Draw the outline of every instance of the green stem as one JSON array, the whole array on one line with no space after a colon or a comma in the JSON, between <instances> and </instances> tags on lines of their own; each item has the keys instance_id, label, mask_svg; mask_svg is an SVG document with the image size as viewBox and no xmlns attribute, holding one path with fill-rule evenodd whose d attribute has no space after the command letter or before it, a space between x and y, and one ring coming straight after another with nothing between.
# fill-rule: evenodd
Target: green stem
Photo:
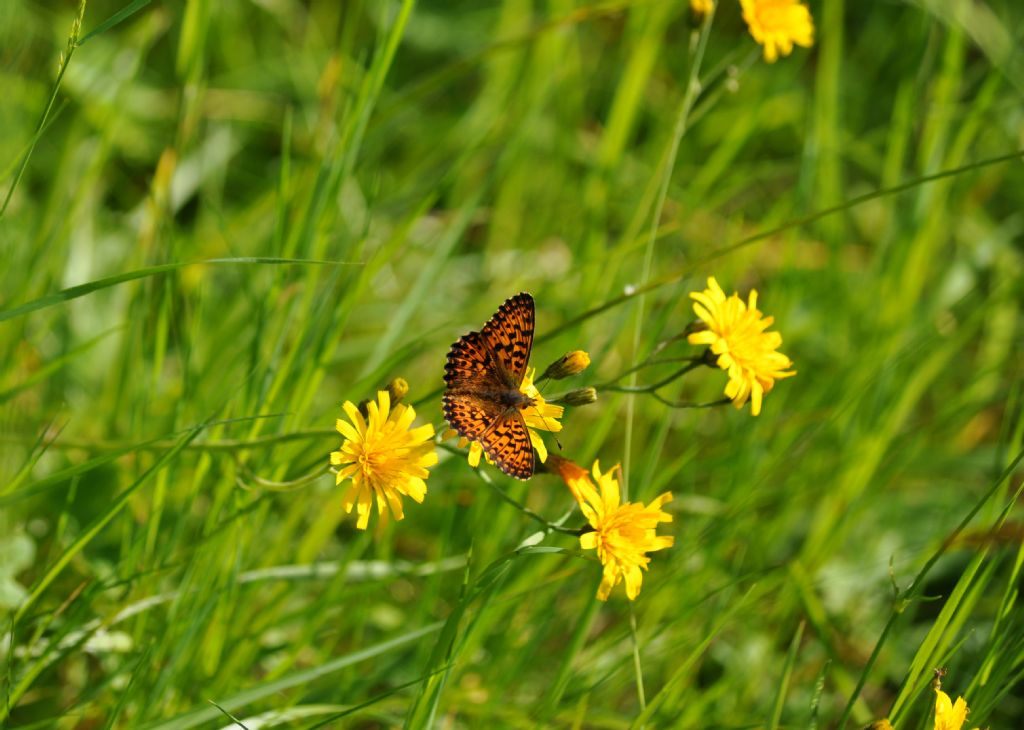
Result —
<instances>
[{"instance_id":1,"label":"green stem","mask_svg":"<svg viewBox=\"0 0 1024 730\"><path fill-rule=\"evenodd\" d=\"M646 292L650 290L648 283L653 262L654 245L658 235L658 231L681 141L688 128L689 115L701 90L699 75L715 11L714 6L706 17L702 26L691 64L685 93L678 109L668 153L663 167L661 183L651 220L651 224L645 249L643 271L640 282L633 345L633 355L639 351L644 318ZM629 473L635 409L635 399L628 399L627 406L624 449L622 467L622 499L628 500ZM637 387L635 370L630 378L629 387Z\"/></svg>"},{"instance_id":2,"label":"green stem","mask_svg":"<svg viewBox=\"0 0 1024 730\"><path fill-rule=\"evenodd\" d=\"M615 392L634 393L651 393L680 378L687 373L695 369L703 364L703 360L692 362L663 379L652 384L641 386L634 385L628 386L621 386L613 385L614 381L595 386L598 390L607 390Z\"/></svg>"},{"instance_id":3,"label":"green stem","mask_svg":"<svg viewBox=\"0 0 1024 730\"><path fill-rule=\"evenodd\" d=\"M87 0L80 0L77 16L73 22L72 29L67 41L66 49L62 56L56 79L46 106L39 120L31 141L23 157L16 174L9 187L3 203L0 207L0 219L2 219L15 190L27 167L30 158L46 124L52 110L64 76L69 65L72 56L79 43L79 37Z\"/></svg>"}]
</instances>

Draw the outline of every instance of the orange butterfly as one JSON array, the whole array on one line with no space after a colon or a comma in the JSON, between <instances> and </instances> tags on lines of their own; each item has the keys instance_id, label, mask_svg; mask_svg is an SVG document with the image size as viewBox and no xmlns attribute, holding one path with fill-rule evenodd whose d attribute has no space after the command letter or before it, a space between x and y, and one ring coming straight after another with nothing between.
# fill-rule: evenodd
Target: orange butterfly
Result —
<instances>
[{"instance_id":1,"label":"orange butterfly","mask_svg":"<svg viewBox=\"0 0 1024 730\"><path fill-rule=\"evenodd\" d=\"M526 373L533 339L535 309L532 295L523 292L505 301L480 332L470 332L453 344L448 354L445 369L446 389L443 396L444 417L461 436L480 443L484 451L504 473L519 479L529 479L534 473L534 451L522 411L535 405L534 399L520 391L520 386Z\"/></svg>"}]
</instances>

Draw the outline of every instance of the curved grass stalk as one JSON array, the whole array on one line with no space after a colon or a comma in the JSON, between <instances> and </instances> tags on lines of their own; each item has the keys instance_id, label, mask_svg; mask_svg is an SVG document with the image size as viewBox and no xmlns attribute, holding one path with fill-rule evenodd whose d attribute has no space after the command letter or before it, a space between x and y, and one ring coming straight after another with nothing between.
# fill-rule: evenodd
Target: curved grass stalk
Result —
<instances>
[{"instance_id":1,"label":"curved grass stalk","mask_svg":"<svg viewBox=\"0 0 1024 730\"><path fill-rule=\"evenodd\" d=\"M37 124L36 129L8 189L2 204L0 204L0 219L2 219L13 196L14 191L23 176L36 145L46 127L63 79L75 50L78 46L86 5L86 0L80 0L78 11L66 44L65 51L61 54L57 76L53 84L49 98Z\"/></svg>"}]
</instances>

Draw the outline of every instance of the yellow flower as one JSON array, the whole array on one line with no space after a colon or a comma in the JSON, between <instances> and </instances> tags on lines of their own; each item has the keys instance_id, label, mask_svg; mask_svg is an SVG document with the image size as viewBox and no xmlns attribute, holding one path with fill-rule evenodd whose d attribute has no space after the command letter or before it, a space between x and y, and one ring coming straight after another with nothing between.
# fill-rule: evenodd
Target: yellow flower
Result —
<instances>
[{"instance_id":1,"label":"yellow flower","mask_svg":"<svg viewBox=\"0 0 1024 730\"><path fill-rule=\"evenodd\" d=\"M347 401L342 406L351 423L338 419L335 427L345 438L340 450L330 453L331 465L342 467L336 473L336 484L350 478L353 482L343 496L345 512L350 514L354 505L358 514L357 529L366 529L375 497L379 514L383 517L389 507L396 521L404 518L400 496L409 496L418 503L422 503L426 490L427 467L437 463L437 455L432 440L435 429L429 424L410 429L416 414L411 406L400 404L391 407L391 396L387 390L377 392L377 401L368 402L366 419L353 402Z\"/></svg>"},{"instance_id":2,"label":"yellow flower","mask_svg":"<svg viewBox=\"0 0 1024 730\"><path fill-rule=\"evenodd\" d=\"M777 351L783 340L778 333L764 331L774 323L774 317L765 317L757 309L757 291L751 290L748 303L744 303L736 293L727 298L714 277L709 277L706 291L690 293L690 297L695 300L694 311L706 328L689 335L688 340L691 344L706 344L717 357L716 364L728 373L729 380L724 391L738 409L750 399L752 415L757 416L761 410L763 396L773 388L775 380L793 376L796 372L787 370L793 364L789 358Z\"/></svg>"},{"instance_id":3,"label":"yellow flower","mask_svg":"<svg viewBox=\"0 0 1024 730\"><path fill-rule=\"evenodd\" d=\"M740 0L744 19L754 40L764 46L764 59L771 64L781 55L786 56L790 54L794 44L807 48L812 47L814 31L813 21L808 8L797 0Z\"/></svg>"},{"instance_id":4,"label":"yellow flower","mask_svg":"<svg viewBox=\"0 0 1024 730\"><path fill-rule=\"evenodd\" d=\"M954 704L946 693L936 687L936 702L935 709L934 730L960 730L965 722L968 710L966 703L962 697L958 697Z\"/></svg>"},{"instance_id":5,"label":"yellow flower","mask_svg":"<svg viewBox=\"0 0 1024 730\"><path fill-rule=\"evenodd\" d=\"M533 399L533 405L522 411L529 433L532 444L541 462L545 462L548 456L547 450L543 440L536 430L559 432L563 429L559 419L563 417L564 407L547 403L534 384L533 380L536 372L535 368L528 368L520 387L520 392Z\"/></svg>"},{"instance_id":6,"label":"yellow flower","mask_svg":"<svg viewBox=\"0 0 1024 730\"><path fill-rule=\"evenodd\" d=\"M607 473L601 473L597 460L593 466L593 476L597 484L597 489L585 470L568 460L559 458L555 469L564 479L580 505L581 510L593 529L579 537L582 549L595 549L603 567L603 577L596 596L601 600L607 600L613 587L623 580L627 597L633 601L640 592L642 581L642 569L646 570L650 559L645 553L670 547L674 541L673 537L655 535L658 523L672 521L672 517L660 508L673 497L670 492L663 493L648 505L628 502L620 503L620 486L614 475L617 466Z\"/></svg>"},{"instance_id":7,"label":"yellow flower","mask_svg":"<svg viewBox=\"0 0 1024 730\"><path fill-rule=\"evenodd\" d=\"M564 415L564 407L548 403L533 383L536 369L531 367L526 373L519 389L524 394L533 399L534 404L522 411L532 445L542 463L548 459L548 453L544 442L536 430L558 432L563 429L559 420ZM476 441L470 441L463 437L457 442L460 449L469 444L468 462L470 466L475 468L479 466L481 456L485 456L482 445ZM449 429L443 435L444 440L459 435L454 429ZM493 463L488 456L487 463Z\"/></svg>"}]
</instances>

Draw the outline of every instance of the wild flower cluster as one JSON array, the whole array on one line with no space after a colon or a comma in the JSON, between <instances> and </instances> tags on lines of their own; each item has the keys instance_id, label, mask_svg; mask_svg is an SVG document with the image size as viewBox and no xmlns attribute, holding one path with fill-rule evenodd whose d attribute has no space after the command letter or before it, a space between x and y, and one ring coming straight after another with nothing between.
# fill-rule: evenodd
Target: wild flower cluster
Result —
<instances>
[{"instance_id":1,"label":"wild flower cluster","mask_svg":"<svg viewBox=\"0 0 1024 730\"><path fill-rule=\"evenodd\" d=\"M402 402L409 389L404 379L395 379L372 400L355 405L349 400L342 405L348 420L338 419L336 427L343 438L341 448L329 456L338 484L349 483L341 498L346 512L357 511L357 528L366 530L374 504L381 518L403 519L402 498L409 497L419 504L425 499L429 469L438 463L437 446L446 439L459 438L457 448L467 448L468 465L478 468L482 457L506 473L522 479L544 472L561 478L587 523L574 532L583 551L595 550L604 572L596 597L606 601L616 585L623 582L627 598L636 599L650 561L648 554L672 546L674 537L656 534L659 524L673 521L664 508L673 498L669 491L646 503L623 500L620 465L604 471L597 460L589 471L559 454L550 453L541 433L561 433L566 407L594 404L601 389L616 390L623 375L603 385L576 388L550 400L541 393L538 384L577 376L591 365L590 355L582 350L572 351L550 364L540 376L527 364L533 340L534 301L525 293L509 299L480 332L471 332L452 346L446 367L445 414L450 426L438 441L433 424L414 426L416 410ZM756 290L744 301L735 293L727 297L714 278L709 278L706 290L690 293L697 318L678 338L706 349L685 359L690 363L658 388L703 364L726 374L725 398L710 405L731 403L739 409L749 401L753 416L761 412L763 400L777 380L794 375L790 359L778 351L782 336L768 330L774 320L758 311ZM626 374L653 363L646 361Z\"/></svg>"}]
</instances>

